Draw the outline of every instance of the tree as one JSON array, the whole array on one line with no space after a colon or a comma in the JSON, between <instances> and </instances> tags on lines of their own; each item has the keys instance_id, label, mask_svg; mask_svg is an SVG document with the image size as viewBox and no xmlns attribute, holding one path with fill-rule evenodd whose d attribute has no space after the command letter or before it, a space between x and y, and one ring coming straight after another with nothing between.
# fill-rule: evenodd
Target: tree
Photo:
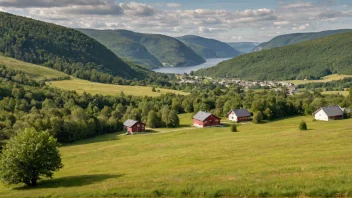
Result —
<instances>
[{"instance_id":1,"label":"tree","mask_svg":"<svg viewBox=\"0 0 352 198\"><path fill-rule=\"evenodd\" d=\"M302 120L299 126L299 129L302 131L306 131L307 129L307 125L305 121L303 120Z\"/></svg>"},{"instance_id":2,"label":"tree","mask_svg":"<svg viewBox=\"0 0 352 198\"><path fill-rule=\"evenodd\" d=\"M180 121L176 111L175 110L171 110L171 112L169 114L169 122L168 122L170 127L175 127L179 126L179 123Z\"/></svg>"},{"instance_id":3,"label":"tree","mask_svg":"<svg viewBox=\"0 0 352 198\"><path fill-rule=\"evenodd\" d=\"M152 111L149 111L146 125L152 128L155 128L159 126L159 123L160 121L155 111L154 110L150 110Z\"/></svg>"},{"instance_id":4,"label":"tree","mask_svg":"<svg viewBox=\"0 0 352 198\"><path fill-rule=\"evenodd\" d=\"M237 125L236 124L232 124L231 127L231 131L233 132L237 132Z\"/></svg>"},{"instance_id":5,"label":"tree","mask_svg":"<svg viewBox=\"0 0 352 198\"><path fill-rule=\"evenodd\" d=\"M349 94L350 104L352 107L352 85L349 90Z\"/></svg>"},{"instance_id":6,"label":"tree","mask_svg":"<svg viewBox=\"0 0 352 198\"><path fill-rule=\"evenodd\" d=\"M50 135L48 131L38 132L33 128L29 128L20 133L9 141L5 146L0 161L0 178L4 183L11 184L25 183L28 186L36 186L39 179L41 179L41 176L52 177L54 172L62 168L63 166L58 148L57 140Z\"/></svg>"},{"instance_id":7,"label":"tree","mask_svg":"<svg viewBox=\"0 0 352 198\"><path fill-rule=\"evenodd\" d=\"M266 108L266 110L264 112L265 115L268 120L271 120L272 118L272 110L271 112L270 108Z\"/></svg>"},{"instance_id":8,"label":"tree","mask_svg":"<svg viewBox=\"0 0 352 198\"><path fill-rule=\"evenodd\" d=\"M254 116L253 119L253 123L257 124L261 123L263 119L263 115L262 112L258 111Z\"/></svg>"}]
</instances>

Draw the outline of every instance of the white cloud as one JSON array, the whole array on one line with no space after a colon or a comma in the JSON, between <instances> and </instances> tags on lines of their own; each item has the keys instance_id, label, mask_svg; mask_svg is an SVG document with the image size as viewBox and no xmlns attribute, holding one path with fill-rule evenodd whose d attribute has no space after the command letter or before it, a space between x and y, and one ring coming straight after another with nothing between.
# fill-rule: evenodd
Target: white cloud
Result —
<instances>
[{"instance_id":1,"label":"white cloud","mask_svg":"<svg viewBox=\"0 0 352 198\"><path fill-rule=\"evenodd\" d=\"M283 9L290 9L297 8L312 7L313 5L313 4L308 2L304 3L305 2L301 2L299 3L287 4L282 6Z\"/></svg>"},{"instance_id":2,"label":"white cloud","mask_svg":"<svg viewBox=\"0 0 352 198\"><path fill-rule=\"evenodd\" d=\"M292 28L292 30L305 30L306 29L311 25L307 23L307 24L302 25L298 26Z\"/></svg>"},{"instance_id":3,"label":"white cloud","mask_svg":"<svg viewBox=\"0 0 352 198\"><path fill-rule=\"evenodd\" d=\"M184 6L182 4L174 3L168 3L165 5L169 8L180 8Z\"/></svg>"}]
</instances>

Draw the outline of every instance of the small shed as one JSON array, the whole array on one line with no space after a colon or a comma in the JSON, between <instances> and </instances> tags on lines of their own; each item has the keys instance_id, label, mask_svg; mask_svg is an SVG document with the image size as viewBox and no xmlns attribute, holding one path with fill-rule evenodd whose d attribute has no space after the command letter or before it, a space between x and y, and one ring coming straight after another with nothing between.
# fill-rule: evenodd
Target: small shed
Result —
<instances>
[{"instance_id":1,"label":"small shed","mask_svg":"<svg viewBox=\"0 0 352 198\"><path fill-rule=\"evenodd\" d=\"M330 106L328 107L322 107L315 112L313 114L316 120L325 121L335 120L339 120L343 119L343 112L339 106Z\"/></svg>"},{"instance_id":2,"label":"small shed","mask_svg":"<svg viewBox=\"0 0 352 198\"><path fill-rule=\"evenodd\" d=\"M200 111L194 116L193 117L193 125L197 127L202 127L219 126L221 123L221 118L211 113L204 111Z\"/></svg>"},{"instance_id":3,"label":"small shed","mask_svg":"<svg viewBox=\"0 0 352 198\"><path fill-rule=\"evenodd\" d=\"M250 112L246 109L237 109L233 110L230 110L232 111L228 112L227 116L230 121L241 122L245 122L250 121L251 116Z\"/></svg>"},{"instance_id":4,"label":"small shed","mask_svg":"<svg viewBox=\"0 0 352 198\"><path fill-rule=\"evenodd\" d=\"M133 120L128 120L124 122L124 126L125 130L126 130L132 134L136 132L145 132L145 126L147 125L139 121Z\"/></svg>"}]
</instances>

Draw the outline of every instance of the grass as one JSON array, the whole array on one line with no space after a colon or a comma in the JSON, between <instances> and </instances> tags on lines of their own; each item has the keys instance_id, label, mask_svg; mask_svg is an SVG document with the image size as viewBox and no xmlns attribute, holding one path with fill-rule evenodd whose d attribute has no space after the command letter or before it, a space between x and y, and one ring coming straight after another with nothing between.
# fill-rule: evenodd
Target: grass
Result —
<instances>
[{"instance_id":1,"label":"grass","mask_svg":"<svg viewBox=\"0 0 352 198\"><path fill-rule=\"evenodd\" d=\"M12 58L1 56L0 57L0 65L5 65L7 69L20 71L28 75L34 79L39 81L42 80L63 77L67 76L67 75L63 73L49 68L20 61Z\"/></svg>"},{"instance_id":2,"label":"grass","mask_svg":"<svg viewBox=\"0 0 352 198\"><path fill-rule=\"evenodd\" d=\"M331 75L323 77L321 80L294 80L288 81L286 82L290 82L296 85L312 83L328 82L333 81L340 80L348 77L352 77L352 75L345 75L333 74Z\"/></svg>"},{"instance_id":3,"label":"grass","mask_svg":"<svg viewBox=\"0 0 352 198\"><path fill-rule=\"evenodd\" d=\"M239 133L231 133L229 127L200 129L192 128L181 131L150 135L138 135L128 136L116 134L111 134L63 146L60 149L65 167L54 175L54 179L42 181L37 188L26 188L21 185L7 186L0 186L1 197L154 197L158 196L167 197L217 197L221 196L230 197L237 196L258 197L273 196L277 197L298 196L322 197L339 196L352 196L352 152L351 135L352 120L347 120L327 122L312 122L312 116L306 117L295 117L260 125L248 124L238 126ZM298 126L301 120L306 120L309 130L304 132L299 131ZM181 115L181 125L190 125L189 114Z\"/></svg>"},{"instance_id":4,"label":"grass","mask_svg":"<svg viewBox=\"0 0 352 198\"><path fill-rule=\"evenodd\" d=\"M321 93L326 95L330 94L339 94L344 96L348 96L349 95L349 91L325 91Z\"/></svg>"},{"instance_id":5,"label":"grass","mask_svg":"<svg viewBox=\"0 0 352 198\"><path fill-rule=\"evenodd\" d=\"M155 90L160 90L160 92L152 92L152 87L140 86L131 86L117 85L97 83L79 79L71 79L73 80L56 81L47 83L51 86L67 90L73 90L80 94L84 92L93 94L112 95L119 95L123 91L125 95L142 96L152 96L154 97L162 95L160 94L172 93L186 95L189 93L174 90L158 88Z\"/></svg>"}]
</instances>

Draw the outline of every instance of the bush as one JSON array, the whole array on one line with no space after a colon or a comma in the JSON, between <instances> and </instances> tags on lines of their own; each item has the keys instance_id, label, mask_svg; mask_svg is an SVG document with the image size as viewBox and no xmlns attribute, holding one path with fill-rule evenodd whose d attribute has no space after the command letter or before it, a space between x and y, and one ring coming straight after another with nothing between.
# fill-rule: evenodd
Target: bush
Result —
<instances>
[{"instance_id":1,"label":"bush","mask_svg":"<svg viewBox=\"0 0 352 198\"><path fill-rule=\"evenodd\" d=\"M237 125L236 124L232 124L231 127L231 132L238 132L237 129Z\"/></svg>"},{"instance_id":2,"label":"bush","mask_svg":"<svg viewBox=\"0 0 352 198\"><path fill-rule=\"evenodd\" d=\"M154 86L152 89L152 92L157 92Z\"/></svg>"},{"instance_id":3,"label":"bush","mask_svg":"<svg viewBox=\"0 0 352 198\"><path fill-rule=\"evenodd\" d=\"M302 131L306 131L307 129L307 125L305 121L303 120L302 120L299 126L299 129Z\"/></svg>"}]
</instances>

